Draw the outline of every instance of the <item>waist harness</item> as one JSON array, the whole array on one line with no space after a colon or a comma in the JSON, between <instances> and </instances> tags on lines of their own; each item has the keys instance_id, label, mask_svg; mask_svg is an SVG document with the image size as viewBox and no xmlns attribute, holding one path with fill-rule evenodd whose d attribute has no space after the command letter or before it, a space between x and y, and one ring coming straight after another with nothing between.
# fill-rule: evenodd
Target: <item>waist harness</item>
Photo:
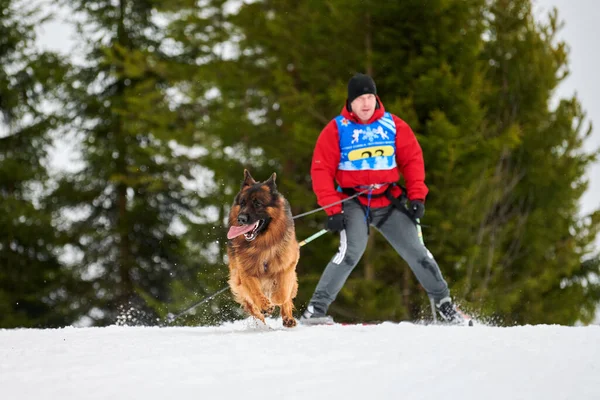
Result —
<instances>
[{"instance_id":1,"label":"waist harness","mask_svg":"<svg viewBox=\"0 0 600 400\"><path fill-rule=\"evenodd\" d=\"M370 207L369 205L365 206L360 202L359 197L365 197L369 199L369 204L371 198L387 197L393 207L390 207L386 214L376 226L378 228L389 218L394 208L395 208L407 215L416 225L417 223L409 212L406 203L408 199L406 194L407 192L406 188L395 183L389 184L384 192L376 194L367 193L363 193L353 199L355 201L359 204L365 213L365 219L369 228L372 219L369 212ZM350 196L355 195L360 189L358 190L354 188L341 188L342 192ZM394 197L391 192L391 191L394 186L399 186L402 192L399 197Z\"/></svg>"}]
</instances>

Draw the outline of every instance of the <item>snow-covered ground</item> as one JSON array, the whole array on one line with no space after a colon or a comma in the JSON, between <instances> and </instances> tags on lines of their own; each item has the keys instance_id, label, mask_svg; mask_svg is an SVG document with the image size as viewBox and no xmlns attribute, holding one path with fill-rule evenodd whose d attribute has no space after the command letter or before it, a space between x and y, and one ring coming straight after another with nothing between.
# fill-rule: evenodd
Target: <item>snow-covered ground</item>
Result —
<instances>
[{"instance_id":1,"label":"snow-covered ground","mask_svg":"<svg viewBox=\"0 0 600 400\"><path fill-rule=\"evenodd\" d=\"M373 326L322 326L281 329L277 320L268 320L271 329L261 328L247 320L214 327L178 328L137 328L132 327L74 328L47 330L0 330L0 400L55 399L59 400L108 399L178 400L189 399L441 399L499 399L503 400L526 399L600 399L600 327L527 326L504 328L482 326L470 327L429 326L387 323Z\"/></svg>"}]
</instances>

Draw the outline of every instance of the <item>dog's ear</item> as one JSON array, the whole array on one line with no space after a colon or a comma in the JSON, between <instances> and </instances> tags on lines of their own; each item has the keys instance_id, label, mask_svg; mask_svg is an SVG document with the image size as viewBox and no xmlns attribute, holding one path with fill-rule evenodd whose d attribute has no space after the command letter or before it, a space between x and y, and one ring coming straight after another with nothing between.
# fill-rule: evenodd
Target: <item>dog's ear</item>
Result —
<instances>
[{"instance_id":1,"label":"dog's ear","mask_svg":"<svg viewBox=\"0 0 600 400\"><path fill-rule=\"evenodd\" d=\"M250 186L256 183L256 182L253 178L250 173L246 168L244 171L244 180L242 184L242 188L247 187L245 186Z\"/></svg>"},{"instance_id":2,"label":"dog's ear","mask_svg":"<svg viewBox=\"0 0 600 400\"><path fill-rule=\"evenodd\" d=\"M276 173L273 173L271 176L265 183L270 189L271 192L274 193L277 191L276 180Z\"/></svg>"}]
</instances>

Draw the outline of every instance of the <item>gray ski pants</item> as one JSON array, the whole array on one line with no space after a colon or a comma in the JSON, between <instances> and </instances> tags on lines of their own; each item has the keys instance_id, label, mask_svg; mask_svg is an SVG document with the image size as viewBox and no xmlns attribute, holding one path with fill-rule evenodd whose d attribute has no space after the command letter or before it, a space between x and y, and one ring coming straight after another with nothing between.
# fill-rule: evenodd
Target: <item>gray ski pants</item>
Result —
<instances>
[{"instance_id":1,"label":"gray ski pants","mask_svg":"<svg viewBox=\"0 0 600 400\"><path fill-rule=\"evenodd\" d=\"M419 239L417 229L413 221L405 214L391 205L387 207L369 209L371 225L380 231L397 252L408 264L418 280L429 296L437 302L449 295L449 290L437 263L431 254ZM354 200L343 203L346 229L340 232L340 246L338 252L327 265L320 279L310 302L316 309L325 312L336 297L350 274L364 253L368 239L368 226L366 221L364 208ZM390 210L392 208L387 220L383 221Z\"/></svg>"}]
</instances>

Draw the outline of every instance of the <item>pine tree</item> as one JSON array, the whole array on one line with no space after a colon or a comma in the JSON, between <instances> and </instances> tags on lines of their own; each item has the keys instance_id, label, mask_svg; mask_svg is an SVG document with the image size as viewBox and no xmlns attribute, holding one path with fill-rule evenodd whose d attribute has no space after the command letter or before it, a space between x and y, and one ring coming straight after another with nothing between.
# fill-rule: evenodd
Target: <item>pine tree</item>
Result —
<instances>
[{"instance_id":1,"label":"pine tree","mask_svg":"<svg viewBox=\"0 0 600 400\"><path fill-rule=\"evenodd\" d=\"M180 231L182 218L189 214L195 197L193 190L187 183L194 182L192 155L187 145L192 143L194 131L189 117L178 109L178 87L182 74L175 52L165 41L163 29L155 3L124 0L116 1L70 1L71 7L85 22L77 26L86 45L85 64L74 73L69 105L66 112L76 136L81 140L82 156L85 166L81 171L64 177L54 195L62 210L77 210L78 218L67 221L66 232L83 255L79 268L87 281L92 282L95 292L89 300L97 310L91 316L95 324L113 323L121 312L119 323L154 323L166 312L165 303L171 296L171 284L177 279L186 280L192 273L183 262L185 244Z\"/></svg>"},{"instance_id":2,"label":"pine tree","mask_svg":"<svg viewBox=\"0 0 600 400\"><path fill-rule=\"evenodd\" d=\"M489 207L484 220L487 259L479 272L479 282L472 296L482 301L487 301L507 323L546 322L571 324L580 319L590 321L590 310L599 300L593 295L595 283L586 278L590 271L581 269L583 260L590 256L589 248L597 232L593 222L598 218L598 212L582 219L579 215L578 202L586 187L584 179L585 169L597 156L583 151L583 139L592 131L585 126L585 114L576 98L562 100L554 111L550 109L549 101L556 87L568 72L566 44L556 41L556 34L560 27L557 11L550 14L548 23L534 23L530 1L493 1L490 11L490 37L483 54L489 61L488 79L491 89L486 101L492 136L511 131L516 133L516 146L503 146L501 157L496 160L494 179L497 189L489 193Z\"/></svg>"},{"instance_id":3,"label":"pine tree","mask_svg":"<svg viewBox=\"0 0 600 400\"><path fill-rule=\"evenodd\" d=\"M181 311L227 286L226 231L227 214L234 195L239 189L243 176L243 160L250 155L241 151L239 132L250 131L250 125L237 118L238 107L233 107L228 101L225 88L215 85L216 78L224 73L222 60L228 57L225 44L231 35L227 21L226 1L208 1L200 3L193 1L182 0L175 3L166 2L160 5L160 10L169 22L164 29L165 36L178 50L174 58L180 64L182 81L178 88L182 95L178 107L179 113L185 117L192 127L194 134L191 138L196 152L195 170L202 178L197 189L198 195L190 205L193 211L193 216L181 218L188 229L184 237L185 251L182 261L190 271L186 279L178 279L174 282L172 296L169 306L173 313ZM226 292L177 319L178 324L212 324L242 316L237 306Z\"/></svg>"},{"instance_id":4,"label":"pine tree","mask_svg":"<svg viewBox=\"0 0 600 400\"><path fill-rule=\"evenodd\" d=\"M58 327L71 323L85 308L84 304L73 302L80 291L85 291L85 284L76 285L72 271L62 266L57 257L57 251L61 242L55 232L50 211L45 206L45 195L48 176L44 161L49 142L49 132L57 126L58 117L42 107L45 101L55 101L54 95L63 82L66 67L54 53L34 52L35 27L43 18L37 10L20 1L2 0L0 4L0 256L0 327Z\"/></svg>"}]
</instances>

